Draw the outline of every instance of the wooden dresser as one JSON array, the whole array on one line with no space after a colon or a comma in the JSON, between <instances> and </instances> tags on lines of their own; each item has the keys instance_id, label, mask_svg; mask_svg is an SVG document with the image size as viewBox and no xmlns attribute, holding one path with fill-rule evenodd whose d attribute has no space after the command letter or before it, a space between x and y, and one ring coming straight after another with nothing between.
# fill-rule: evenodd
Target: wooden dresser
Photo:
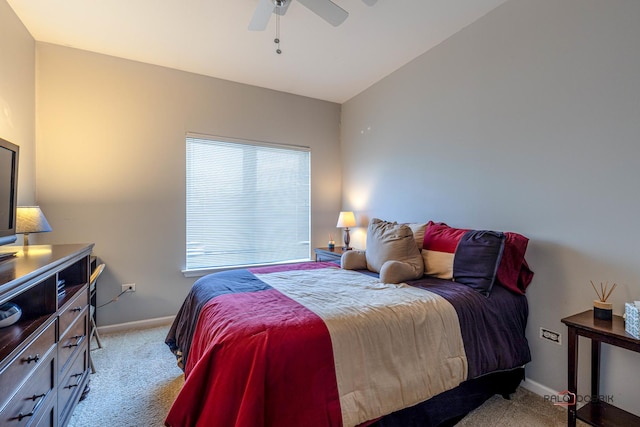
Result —
<instances>
[{"instance_id":1,"label":"wooden dresser","mask_svg":"<svg viewBox=\"0 0 640 427\"><path fill-rule=\"evenodd\" d=\"M0 329L0 425L9 427L18 426L65 426L89 379L89 300L90 254L94 244L75 244L71 245L43 245L23 247L0 247L0 251L17 250L16 256L0 262L0 303L13 302L21 308L22 316L16 324Z\"/></svg>"}]
</instances>

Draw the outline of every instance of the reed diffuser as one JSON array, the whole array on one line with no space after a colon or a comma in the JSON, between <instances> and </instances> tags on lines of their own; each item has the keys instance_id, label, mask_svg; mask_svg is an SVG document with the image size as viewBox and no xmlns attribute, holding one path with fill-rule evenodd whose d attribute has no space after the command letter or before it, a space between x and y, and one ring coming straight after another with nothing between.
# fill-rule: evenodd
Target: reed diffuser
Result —
<instances>
[{"instance_id":1,"label":"reed diffuser","mask_svg":"<svg viewBox=\"0 0 640 427\"><path fill-rule=\"evenodd\" d=\"M591 281L591 284L599 299L594 300L594 318L602 320L612 320L612 303L606 301L617 286L615 282L610 289L609 287L609 283L603 284L601 281L599 288Z\"/></svg>"}]
</instances>

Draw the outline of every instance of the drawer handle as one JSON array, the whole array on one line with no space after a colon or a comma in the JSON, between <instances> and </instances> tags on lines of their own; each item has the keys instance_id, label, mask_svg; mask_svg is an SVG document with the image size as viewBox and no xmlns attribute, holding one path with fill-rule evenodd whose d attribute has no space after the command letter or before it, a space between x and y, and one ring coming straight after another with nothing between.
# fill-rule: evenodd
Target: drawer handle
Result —
<instances>
[{"instance_id":1,"label":"drawer handle","mask_svg":"<svg viewBox=\"0 0 640 427\"><path fill-rule=\"evenodd\" d=\"M76 383L74 384L67 385L66 388L71 389L79 386L83 375L83 373L78 373L70 376L70 378L77 378Z\"/></svg>"},{"instance_id":2,"label":"drawer handle","mask_svg":"<svg viewBox=\"0 0 640 427\"><path fill-rule=\"evenodd\" d=\"M72 344L68 344L62 347L65 348L71 348L79 346L82 341L82 340L84 337L84 335L77 335L70 338L71 339L75 339L76 341L76 343Z\"/></svg>"},{"instance_id":3,"label":"drawer handle","mask_svg":"<svg viewBox=\"0 0 640 427\"><path fill-rule=\"evenodd\" d=\"M38 354L37 354L34 356L29 355L25 360L27 364L30 364L32 362L33 362L37 363L40 359L40 355Z\"/></svg>"},{"instance_id":4,"label":"drawer handle","mask_svg":"<svg viewBox=\"0 0 640 427\"><path fill-rule=\"evenodd\" d=\"M81 307L77 306L79 307L74 307L69 310L72 312L78 312L82 311L83 307Z\"/></svg>"},{"instance_id":5,"label":"drawer handle","mask_svg":"<svg viewBox=\"0 0 640 427\"><path fill-rule=\"evenodd\" d=\"M33 416L37 411L40 405L44 400L44 397L48 394L46 393L38 395L33 395L33 396L27 399L27 400L31 400L35 401L38 400L34 405L32 409L29 413L25 414L24 415L21 411L17 417L12 418L12 419L20 421L25 418Z\"/></svg>"}]
</instances>

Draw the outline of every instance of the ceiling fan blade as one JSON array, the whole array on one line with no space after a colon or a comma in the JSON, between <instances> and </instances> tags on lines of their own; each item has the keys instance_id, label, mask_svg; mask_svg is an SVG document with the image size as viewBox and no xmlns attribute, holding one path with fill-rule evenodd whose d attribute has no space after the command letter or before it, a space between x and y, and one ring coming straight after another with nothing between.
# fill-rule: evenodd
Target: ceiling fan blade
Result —
<instances>
[{"instance_id":1,"label":"ceiling fan blade","mask_svg":"<svg viewBox=\"0 0 640 427\"><path fill-rule=\"evenodd\" d=\"M303 5L329 23L334 26L337 26L344 22L348 16L348 12L329 0L297 0Z\"/></svg>"},{"instance_id":2,"label":"ceiling fan blade","mask_svg":"<svg viewBox=\"0 0 640 427\"><path fill-rule=\"evenodd\" d=\"M373 6L377 1L378 0L362 0L363 2L369 6Z\"/></svg>"},{"instance_id":3,"label":"ceiling fan blade","mask_svg":"<svg viewBox=\"0 0 640 427\"><path fill-rule=\"evenodd\" d=\"M267 26L271 16L274 11L276 7L272 0L260 0L256 9L253 15L250 23L248 27L250 31L261 31L265 30Z\"/></svg>"}]
</instances>

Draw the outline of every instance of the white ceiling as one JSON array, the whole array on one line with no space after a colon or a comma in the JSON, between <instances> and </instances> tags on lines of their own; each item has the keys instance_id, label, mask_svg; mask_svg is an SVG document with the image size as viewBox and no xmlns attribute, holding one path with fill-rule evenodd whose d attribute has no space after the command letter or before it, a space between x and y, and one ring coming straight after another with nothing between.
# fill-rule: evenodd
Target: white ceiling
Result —
<instances>
[{"instance_id":1,"label":"white ceiling","mask_svg":"<svg viewBox=\"0 0 640 427\"><path fill-rule=\"evenodd\" d=\"M340 27L333 27L294 0L280 21L281 56L275 52L275 15L264 32L250 32L247 28L259 0L8 0L9 4L36 40L158 65L305 96L341 103L346 101L495 8L507 0L380 0L371 8L359 0L332 0L351 14Z\"/></svg>"}]
</instances>

